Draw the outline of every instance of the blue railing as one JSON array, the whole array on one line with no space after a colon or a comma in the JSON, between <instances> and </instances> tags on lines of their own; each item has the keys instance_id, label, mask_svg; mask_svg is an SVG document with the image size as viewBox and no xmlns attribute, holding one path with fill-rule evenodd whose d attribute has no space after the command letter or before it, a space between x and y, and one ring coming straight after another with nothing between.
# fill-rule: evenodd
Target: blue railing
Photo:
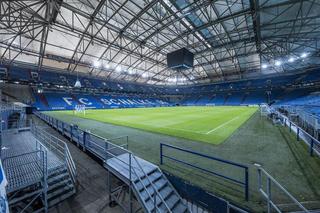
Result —
<instances>
[{"instance_id":1,"label":"blue railing","mask_svg":"<svg viewBox=\"0 0 320 213\"><path fill-rule=\"evenodd\" d=\"M164 159L165 158L166 158L179 163L199 170L203 172L208 173L232 182L243 187L244 188L244 192L245 200L248 201L249 199L249 174L248 172L249 170L247 166L234 162L227 160L211 156L200 153L190 150L166 144L161 143L160 146L160 164L163 165ZM210 160L218 162L238 168L242 169L244 174L244 181L242 180L237 179L234 177L229 176L219 173L220 172L210 170L193 164L177 158L164 154L164 147L167 147L168 149L172 149L180 151L186 153L204 158Z\"/></svg>"},{"instance_id":2,"label":"blue railing","mask_svg":"<svg viewBox=\"0 0 320 213\"><path fill-rule=\"evenodd\" d=\"M284 126L288 126L290 132L294 132L296 135L296 140L299 141L301 139L307 144L309 148L309 153L312 157L315 152L319 157L320 155L320 141L318 140L303 129L297 124L292 121L286 116L280 112L278 111L277 110L278 116L280 116L283 120L283 122Z\"/></svg>"},{"instance_id":3,"label":"blue railing","mask_svg":"<svg viewBox=\"0 0 320 213\"><path fill-rule=\"evenodd\" d=\"M83 130L75 125L64 122L45 114L35 111L34 114L44 121L57 130L63 135L67 137L72 141L79 147L82 147L83 151L88 151L93 154L101 160L105 160L105 154L106 150L116 146L113 142L117 141L117 143L121 143L120 146L128 148L128 136L122 136L120 137L107 139L99 136L92 133L87 130ZM123 142L120 142L122 138Z\"/></svg>"}]
</instances>

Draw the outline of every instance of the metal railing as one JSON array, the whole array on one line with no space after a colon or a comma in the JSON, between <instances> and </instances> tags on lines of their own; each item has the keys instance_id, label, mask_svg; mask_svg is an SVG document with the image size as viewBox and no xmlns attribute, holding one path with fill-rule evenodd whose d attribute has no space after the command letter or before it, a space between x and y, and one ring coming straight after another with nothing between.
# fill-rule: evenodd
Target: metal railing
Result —
<instances>
[{"instance_id":1,"label":"metal railing","mask_svg":"<svg viewBox=\"0 0 320 213\"><path fill-rule=\"evenodd\" d=\"M39 143L37 143L37 150L35 151L12 156L6 157L2 159L3 165L4 170L8 179L7 193L13 193L8 197L9 205L13 205L17 202L25 199L24 203L25 205L20 212L24 212L30 205L34 204L36 199L42 196L44 208L44 210L46 213L48 208L47 195L48 186L47 179L48 174L47 165L47 151L45 147ZM39 183L40 181L42 190L41 190L35 194L30 193L34 198L27 200L28 197L24 198L24 197L16 199L16 196L19 195L19 191L25 188Z\"/></svg>"},{"instance_id":2,"label":"metal railing","mask_svg":"<svg viewBox=\"0 0 320 213\"><path fill-rule=\"evenodd\" d=\"M155 185L149 178L146 172L134 154L128 150L128 136L122 136L114 138L107 139L95 134L88 131L82 130L76 126L65 123L54 118L39 112L35 112L34 114L46 122L50 125L58 130L63 134L67 136L78 145L81 145L84 151L87 150L94 154L105 162L111 157L116 159L128 167L129 175L129 181L130 187L136 183L132 176L136 176L139 180L147 194L152 200L152 196L138 173L141 172L148 182L154 192L154 209L158 212L162 212L157 205L157 197L161 200L168 210L170 212L171 212L164 199L161 195L157 190ZM118 157L122 154L128 154L128 161L124 161ZM111 143L112 142L121 140L125 140L125 143L118 145ZM137 167L132 166L133 162ZM143 199L142 202L146 205L145 201ZM43 138L46 139L51 139L49 138Z\"/></svg>"},{"instance_id":3,"label":"metal railing","mask_svg":"<svg viewBox=\"0 0 320 213\"><path fill-rule=\"evenodd\" d=\"M87 145L98 148L106 154L104 160L106 164L108 159L112 158L116 159L122 163L126 166L129 173L129 182L130 186L135 185L136 179L133 179L133 175L137 178L150 198L152 199L152 196L138 173L138 172L142 172L143 175L146 179L150 185L153 191L154 196L154 209L158 212L162 212L159 208L156 203L157 202L156 197L157 199L157 195L167 208L169 212L171 212L164 199L161 195L156 189L156 187L150 179L140 163L135 156L131 151L127 150L128 144L128 136L123 136L115 138L110 139L106 139L102 137L92 133L89 134L96 138L98 138L104 142L104 146L98 143L94 140L90 140L90 144ZM127 143L121 145L117 145L110 142L110 140L117 140L126 138ZM128 154L128 161L124 161L118 157L123 154ZM133 166L133 161L138 167L138 168ZM145 200L140 201L146 205Z\"/></svg>"},{"instance_id":4,"label":"metal railing","mask_svg":"<svg viewBox=\"0 0 320 213\"><path fill-rule=\"evenodd\" d=\"M286 126L288 126L290 132L294 131L296 135L296 140L299 141L300 141L301 138L309 147L309 150L310 156L314 156L313 155L315 152L319 157L320 155L320 141L318 141L318 140L303 129L297 124L292 121L286 116L281 113L282 112L276 111L279 117L281 117L283 120L283 124Z\"/></svg>"},{"instance_id":5,"label":"metal railing","mask_svg":"<svg viewBox=\"0 0 320 213\"><path fill-rule=\"evenodd\" d=\"M36 138L37 139L42 143L46 145L47 148L59 156L63 159L72 179L74 185L76 182L76 178L77 174L76 167L71 155L68 147L66 143L60 139L47 132L42 128L36 126L36 125L32 124L31 127L31 131Z\"/></svg>"},{"instance_id":6,"label":"metal railing","mask_svg":"<svg viewBox=\"0 0 320 213\"><path fill-rule=\"evenodd\" d=\"M274 210L279 213L281 213L282 212L275 202L272 198L272 187L273 185L282 192L297 206L304 212L309 213L309 211L293 196L278 182L277 183L276 179L271 176L267 171L263 169L261 165L257 164L253 164L257 167L258 177L258 189L262 196L266 199L267 203L267 212L270 213ZM266 192L263 186L263 176L267 177L266 178Z\"/></svg>"},{"instance_id":7,"label":"metal railing","mask_svg":"<svg viewBox=\"0 0 320 213\"><path fill-rule=\"evenodd\" d=\"M16 104L12 103L6 103L1 101L1 105L0 109L2 113L2 111L7 111L11 110L16 111L20 111L24 108Z\"/></svg>"},{"instance_id":8,"label":"metal railing","mask_svg":"<svg viewBox=\"0 0 320 213\"><path fill-rule=\"evenodd\" d=\"M158 191L156 188L155 184L152 182L140 163L137 159L135 155L131 152L118 145L113 145L115 146L109 150L113 150L115 149L113 148L117 148L122 150L128 154L129 158L129 162L126 162L120 159L115 155L106 150L106 153L108 153L108 155L111 155L118 160L124 163L128 166L129 174L129 179L131 183L136 184L134 179L132 179L132 175L135 175L139 181L142 185L144 189L147 193L150 198L152 200L152 196L147 188L147 186L148 185L150 185L153 191L153 195L154 201L153 199L154 206L154 210L157 212L162 212L162 210L158 208L157 201L157 196L158 196L161 202L165 205L168 212L172 212L171 210L165 201L163 197ZM142 180L138 172L142 172L142 177L145 177L148 183L146 186ZM133 164L132 160L134 160L134 163L139 167L137 168L132 165ZM141 201L145 203L144 199Z\"/></svg>"},{"instance_id":9,"label":"metal railing","mask_svg":"<svg viewBox=\"0 0 320 213\"><path fill-rule=\"evenodd\" d=\"M226 160L211 156L200 153L186 149L166 144L161 143L160 146L160 164L163 165L163 161L165 157L166 158L181 164L197 169L201 171L224 179L227 180L244 187L244 193L246 201L250 200L249 199L249 178L248 167L241 164ZM244 181L239 180L232 177L221 174L215 171L200 167L175 157L164 154L164 147L166 147L169 149L177 150L181 152L186 153L197 156L207 159L215 161L221 163L225 165L230 165L237 168L243 169L244 173Z\"/></svg>"}]
</instances>

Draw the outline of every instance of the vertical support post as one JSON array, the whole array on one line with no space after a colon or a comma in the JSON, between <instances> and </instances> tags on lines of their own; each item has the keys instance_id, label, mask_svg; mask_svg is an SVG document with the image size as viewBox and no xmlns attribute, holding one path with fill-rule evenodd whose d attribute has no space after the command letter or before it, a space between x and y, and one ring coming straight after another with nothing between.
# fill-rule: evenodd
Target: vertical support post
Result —
<instances>
[{"instance_id":1,"label":"vertical support post","mask_svg":"<svg viewBox=\"0 0 320 213\"><path fill-rule=\"evenodd\" d=\"M314 142L313 137L310 142L310 156L313 156L313 150Z\"/></svg>"},{"instance_id":2,"label":"vertical support post","mask_svg":"<svg viewBox=\"0 0 320 213\"><path fill-rule=\"evenodd\" d=\"M109 202L109 206L113 205L112 204L112 199L111 190L111 186L112 182L111 181L111 177L109 169L107 171L107 180L108 192Z\"/></svg>"},{"instance_id":3,"label":"vertical support post","mask_svg":"<svg viewBox=\"0 0 320 213\"><path fill-rule=\"evenodd\" d=\"M297 141L299 141L300 140L299 135L300 129L301 128L297 127Z\"/></svg>"},{"instance_id":4,"label":"vertical support post","mask_svg":"<svg viewBox=\"0 0 320 213\"><path fill-rule=\"evenodd\" d=\"M64 144L64 155L65 161L65 165L68 165L67 154L67 149L68 149L66 144Z\"/></svg>"},{"instance_id":5,"label":"vertical support post","mask_svg":"<svg viewBox=\"0 0 320 213\"><path fill-rule=\"evenodd\" d=\"M160 143L160 165L163 165L163 145L164 144Z\"/></svg>"},{"instance_id":6,"label":"vertical support post","mask_svg":"<svg viewBox=\"0 0 320 213\"><path fill-rule=\"evenodd\" d=\"M78 134L77 139L77 143L79 147L80 144L80 136L81 130L77 129Z\"/></svg>"},{"instance_id":7,"label":"vertical support post","mask_svg":"<svg viewBox=\"0 0 320 213\"><path fill-rule=\"evenodd\" d=\"M249 199L249 177L248 168L245 168L245 200L248 201Z\"/></svg>"},{"instance_id":8,"label":"vertical support post","mask_svg":"<svg viewBox=\"0 0 320 213\"><path fill-rule=\"evenodd\" d=\"M260 168L257 169L258 173L258 190L260 191L262 187L262 173Z\"/></svg>"},{"instance_id":9,"label":"vertical support post","mask_svg":"<svg viewBox=\"0 0 320 213\"><path fill-rule=\"evenodd\" d=\"M71 123L70 128L70 140L72 143L73 139L73 126Z\"/></svg>"},{"instance_id":10,"label":"vertical support post","mask_svg":"<svg viewBox=\"0 0 320 213\"><path fill-rule=\"evenodd\" d=\"M105 143L105 150L106 156L105 157L105 161L107 161L109 157L109 153L108 148L109 150L109 144L108 140L105 139L104 141Z\"/></svg>"},{"instance_id":11,"label":"vertical support post","mask_svg":"<svg viewBox=\"0 0 320 213\"><path fill-rule=\"evenodd\" d=\"M126 136L126 148L128 151L129 147L129 136Z\"/></svg>"},{"instance_id":12,"label":"vertical support post","mask_svg":"<svg viewBox=\"0 0 320 213\"><path fill-rule=\"evenodd\" d=\"M44 161L44 172L43 170L44 174L44 200L45 212L47 212L48 208L48 201L47 201L48 199L47 195L48 187L47 178L48 180L47 175L48 177L47 170L47 153L44 149L43 153Z\"/></svg>"},{"instance_id":13,"label":"vertical support post","mask_svg":"<svg viewBox=\"0 0 320 213\"><path fill-rule=\"evenodd\" d=\"M154 196L154 212L156 213L157 212L156 207L157 204L155 203L157 202L156 199L157 195L155 187L154 189L154 194L153 192Z\"/></svg>"},{"instance_id":14,"label":"vertical support post","mask_svg":"<svg viewBox=\"0 0 320 213\"><path fill-rule=\"evenodd\" d=\"M292 128L292 124L290 120L289 129L290 133L292 131L291 126Z\"/></svg>"},{"instance_id":15,"label":"vertical support post","mask_svg":"<svg viewBox=\"0 0 320 213\"><path fill-rule=\"evenodd\" d=\"M271 211L271 206L272 208L271 203L271 195L272 197L271 192L271 181L269 177L267 179L267 193L268 197L267 199L268 205L267 203L268 209L268 213L272 212Z\"/></svg>"},{"instance_id":16,"label":"vertical support post","mask_svg":"<svg viewBox=\"0 0 320 213\"><path fill-rule=\"evenodd\" d=\"M86 150L86 138L87 132L85 131L83 131L83 148L82 146L84 153Z\"/></svg>"},{"instance_id":17,"label":"vertical support post","mask_svg":"<svg viewBox=\"0 0 320 213\"><path fill-rule=\"evenodd\" d=\"M131 213L132 211L132 155L133 154L129 153L129 184L130 182L129 187L129 212Z\"/></svg>"}]
</instances>

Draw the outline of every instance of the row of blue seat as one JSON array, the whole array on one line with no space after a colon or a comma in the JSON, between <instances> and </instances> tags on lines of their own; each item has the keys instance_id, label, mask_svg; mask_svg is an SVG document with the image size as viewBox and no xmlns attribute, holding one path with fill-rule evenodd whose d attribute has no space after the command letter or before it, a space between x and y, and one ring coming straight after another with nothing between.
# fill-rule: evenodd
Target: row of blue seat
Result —
<instances>
[{"instance_id":1,"label":"row of blue seat","mask_svg":"<svg viewBox=\"0 0 320 213\"><path fill-rule=\"evenodd\" d=\"M264 89L245 91L218 92L214 92L210 94L203 94L199 96L197 94L186 96L181 102L182 105L251 105L265 103L271 103L282 104L299 98L304 97L316 90L313 88L296 88L291 90L275 89ZM300 103L303 104L303 101Z\"/></svg>"},{"instance_id":2,"label":"row of blue seat","mask_svg":"<svg viewBox=\"0 0 320 213\"><path fill-rule=\"evenodd\" d=\"M146 107L169 106L170 104L165 100L154 98L148 98L137 96L127 96L95 95L82 94L60 93L40 93L35 94L35 103L32 105L39 110L73 110L78 105L82 105L86 107L86 109L92 109L115 108L129 108Z\"/></svg>"},{"instance_id":3,"label":"row of blue seat","mask_svg":"<svg viewBox=\"0 0 320 213\"><path fill-rule=\"evenodd\" d=\"M119 82L86 76L79 76L79 80L81 81L83 86L87 88L104 89L108 91L120 91L134 93L157 94L193 94L197 93L199 94L226 91L249 90L269 88L274 88L286 86L290 86L296 84L307 84L320 81L320 74L319 70L312 70L305 73L299 74L280 76L264 77L256 79L229 82L219 83L212 83L204 85L169 86L146 85L135 83ZM71 74L66 72L61 72L45 71L37 72L37 70L23 68L15 66L8 67L8 79L12 80L16 80L29 82L33 81L40 82L44 84L48 84L66 86L73 86L78 78L75 74ZM34 78L32 73L37 73L38 77ZM0 68L4 66L1 64Z\"/></svg>"}]
</instances>

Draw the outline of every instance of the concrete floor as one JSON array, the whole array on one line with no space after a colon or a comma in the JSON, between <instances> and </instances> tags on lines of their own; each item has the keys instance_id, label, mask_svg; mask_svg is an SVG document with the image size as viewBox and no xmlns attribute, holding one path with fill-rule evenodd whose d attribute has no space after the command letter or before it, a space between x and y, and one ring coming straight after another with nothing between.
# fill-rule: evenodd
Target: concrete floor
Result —
<instances>
[{"instance_id":1,"label":"concrete floor","mask_svg":"<svg viewBox=\"0 0 320 213\"><path fill-rule=\"evenodd\" d=\"M121 208L118 206L111 208L108 204L107 181L107 172L105 168L92 158L82 151L75 145L62 136L56 131L45 124L45 123L34 117L37 124L48 127L48 131L52 134L56 136L66 142L69 148L71 154L76 165L77 171L77 177L78 181L77 190L76 194L55 206L49 209L49 213L67 213L71 212L82 213L94 213L107 212L114 213L123 212Z\"/></svg>"}]
</instances>

